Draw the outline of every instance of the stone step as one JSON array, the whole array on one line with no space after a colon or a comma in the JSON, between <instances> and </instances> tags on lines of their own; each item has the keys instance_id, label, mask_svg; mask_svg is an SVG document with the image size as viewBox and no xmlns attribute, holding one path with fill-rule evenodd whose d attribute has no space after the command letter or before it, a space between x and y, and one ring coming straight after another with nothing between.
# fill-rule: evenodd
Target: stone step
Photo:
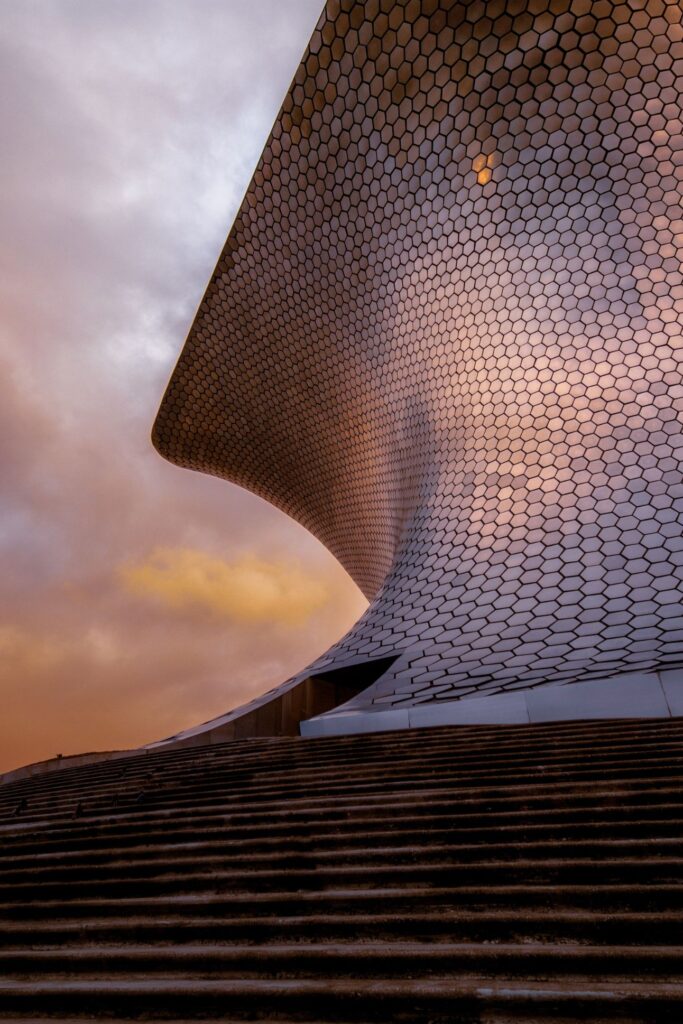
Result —
<instances>
[{"instance_id":1,"label":"stone step","mask_svg":"<svg viewBox=\"0 0 683 1024\"><path fill-rule=\"evenodd\" d=\"M295 799L255 802L249 805L231 801L229 795L223 800L196 801L190 808L181 802L173 808L140 805L133 810L111 810L104 816L97 811L78 827L82 831L100 824L111 827L121 819L127 824L162 820L170 816L176 819L186 812L197 818L220 814L229 815L232 824L244 824L267 817L268 821L294 820L298 817L348 817L352 812L358 818L386 816L398 809L422 813L437 807L458 811L482 808L488 814L495 810L520 810L609 806L616 803L624 806L649 794L683 808L683 779L664 772L662 776L654 775L620 780L605 778L552 785L541 783L520 785L500 783L494 786L450 786L445 782L424 788L406 787L386 793L352 794L343 797L326 794L312 797L301 795ZM50 818L43 821L13 823L0 832L4 840L13 834L25 837L31 830L43 832L50 826Z\"/></svg>"},{"instance_id":2,"label":"stone step","mask_svg":"<svg viewBox=\"0 0 683 1024\"><path fill-rule=\"evenodd\" d=\"M254 814L276 804L300 807L325 806L338 794L348 801L354 798L369 804L382 802L377 792L377 780L367 779L362 781L327 781L301 788L282 786L261 789L247 788L239 792L222 785L207 784L182 792L151 786L115 800L89 796L86 792L68 806L34 807L29 803L8 821L7 832L11 832L16 817L23 829L31 822L48 822L69 815L95 817L106 815L153 811L158 812L169 806L177 813L189 808L196 811L216 808L237 813L248 807ZM503 783L496 771L473 772L468 775L449 775L446 783L437 775L429 773L422 778L411 775L382 780L382 794L389 800L410 792L415 800L420 795L448 794L464 798L504 792L509 797L546 794L557 798L560 794L588 792L598 784L637 791L652 788L659 780L680 785L683 778L683 757L676 759L662 759L661 763L562 770L541 770L506 775Z\"/></svg>"},{"instance_id":3,"label":"stone step","mask_svg":"<svg viewBox=\"0 0 683 1024\"><path fill-rule=\"evenodd\" d=\"M450 886L458 890L478 885L504 889L503 880L519 885L579 885L591 883L598 899L606 883L647 885L650 893L655 892L654 882L669 882L671 897L677 905L683 891L683 858L666 856L597 859L557 857L553 858L462 861L452 858L447 861L423 862L415 849L410 863L348 864L299 866L285 861L274 870L245 863L230 870L217 869L206 871L164 873L160 864L158 873L144 877L117 875L112 868L90 879L72 878L48 881L39 870L27 881L0 884L0 903L30 903L48 900L70 901L90 896L133 897L183 893L223 893L237 890L266 892L275 891L324 890L329 886L379 886L422 885L430 887Z\"/></svg>"},{"instance_id":4,"label":"stone step","mask_svg":"<svg viewBox=\"0 0 683 1024\"><path fill-rule=\"evenodd\" d=\"M478 885L457 885L416 884L365 886L299 889L295 888L266 891L259 887L221 892L213 891L162 893L157 896L133 895L117 895L110 898L36 899L0 903L0 928L5 921L92 915L142 914L155 915L172 913L196 916L243 913L247 907L252 914L290 913L307 909L311 912L369 911L448 908L450 912L459 907L480 908L492 907L599 908L604 912L623 910L658 910L671 909L683 913L683 883L654 883L646 882L590 884L553 883L549 884L498 884L486 881Z\"/></svg>"},{"instance_id":5,"label":"stone step","mask_svg":"<svg viewBox=\"0 0 683 1024\"><path fill-rule=\"evenodd\" d=\"M98 914L96 907L91 916L74 915L71 919L49 915L34 919L3 921L0 925L0 948L41 947L68 943L70 947L97 942L113 943L146 942L163 945L173 942L238 942L250 945L255 942L320 941L397 941L404 940L502 943L556 942L640 946L646 937L648 944L665 947L679 943L683 932L683 913L669 910L611 911L608 915L588 904L586 908L528 907L468 909L461 906L446 906L433 909L406 909L392 913L385 906L365 913L361 907L350 913L348 906L336 912L294 905L285 913L249 915L249 905L228 915L220 913L222 907L208 908L205 915L180 915L166 906L156 917L128 905L121 906L122 916Z\"/></svg>"},{"instance_id":6,"label":"stone step","mask_svg":"<svg viewBox=\"0 0 683 1024\"><path fill-rule=\"evenodd\" d=\"M288 977L308 977L333 970L336 976L377 974L386 977L419 977L424 974L444 977L473 972L494 976L532 975L536 977L592 972L628 980L634 975L664 975L673 979L683 977L683 946L605 946L547 943L503 943L393 942L303 943L255 945L218 945L214 943L161 945L92 945L66 949L46 949L0 950L0 971L5 978L29 975L114 976L126 974L181 973L185 977L219 973L224 977L261 977L286 972Z\"/></svg>"},{"instance_id":7,"label":"stone step","mask_svg":"<svg viewBox=\"0 0 683 1024\"><path fill-rule=\"evenodd\" d=\"M314 868L361 863L365 865L382 864L392 860L399 863L439 864L444 861L465 865L481 859L484 851L488 862L504 860L513 869L524 861L545 862L561 852L563 860L625 861L643 856L648 860L683 858L683 832L673 836L659 836L653 833L643 838L606 838L554 841L538 841L459 843L434 840L433 834L410 833L410 842L401 832L384 833L381 842L369 847L367 834L356 834L357 844L340 835L332 846L321 848L314 838L272 842L266 851L252 842L227 840L180 845L162 844L136 847L131 850L82 851L80 855L51 854L18 858L0 858L0 884L63 881L85 881L102 879L104 868L112 877L147 878L180 872L190 875L224 867L262 869L277 866L280 870ZM672 823L667 823L668 831L673 831Z\"/></svg>"},{"instance_id":8,"label":"stone step","mask_svg":"<svg viewBox=\"0 0 683 1024\"><path fill-rule=\"evenodd\" d=\"M75 795L87 790L90 780L96 786L108 780L112 784L122 777L136 784L151 774L163 772L165 778L177 774L178 778L191 776L196 773L183 771L187 766L212 769L223 763L220 746L203 753L195 752L190 760L188 751L181 751L151 754L71 769L52 775L34 777L0 787L0 806L6 798L9 807L13 809L15 796L30 791L37 797L43 789L53 798L70 785ZM612 729L600 723L572 723L574 736L565 734L566 723L555 723L550 732L550 743L581 746L581 739L576 734L576 727L581 725L588 759L595 750L595 737L608 734L615 741L638 743L650 741L652 749L656 751L656 738L670 737L672 743L682 733L676 720L648 721L617 727L618 723L608 723ZM309 741L306 748L290 738L274 739L266 748L270 753L270 761L279 749L286 750L289 757L282 760L282 765L269 765L274 771L286 767L292 772L301 763L314 772L327 767L322 749L316 755L313 748L320 744L330 745L345 738L338 737L334 740ZM543 737L536 727L512 727L522 730L513 744L498 736L492 751L482 751L480 742L475 748L473 756L483 757L487 760L503 756L506 749L519 757L522 734L526 734L526 744L538 747ZM446 750L450 756L468 756L468 746L461 738L454 749L452 733L445 729L438 749L430 746L432 730L425 730L417 747L417 759L423 761L439 749ZM221 746L229 748L238 773L242 778L245 773L244 749L235 761L235 743ZM250 747L252 764L263 769L263 746L254 741L256 747ZM365 751L365 759L375 756L387 758L396 742L394 738L388 750ZM404 756L410 755L410 742L416 748L415 736L404 741L400 736L400 745ZM356 769L360 759L355 755L348 763ZM308 759L296 756L298 751L308 751ZM356 745L370 737L352 737Z\"/></svg>"},{"instance_id":9,"label":"stone step","mask_svg":"<svg viewBox=\"0 0 683 1024\"><path fill-rule=\"evenodd\" d=\"M544 726L456 728L308 741L294 738L231 742L210 749L162 751L0 786L0 1021L161 1019L283 1022L458 1021L506 1024L594 1021L628 1024L683 1020L683 722L563 723Z\"/></svg>"},{"instance_id":10,"label":"stone step","mask_svg":"<svg viewBox=\"0 0 683 1024\"><path fill-rule=\"evenodd\" d=\"M643 982L595 981L592 977L536 981L508 982L467 976L456 979L315 979L191 979L162 978L130 980L106 980L106 1011L135 1017L151 1012L160 1019L176 1018L180 1012L222 1020L228 1011L232 1017L247 1019L254 1014L293 1013L298 1020L328 1020L365 1019L393 1019L400 1013L403 1020L424 1021L424 1014L450 1014L449 1019L481 1019L482 1007L525 1014L527 1019L538 1020L551 1013L571 1011L577 1019L624 1020L624 1014L641 1013L651 1020L680 1022L683 1011L683 988L680 984L649 979ZM62 1013L97 1013L102 1011L102 986L96 981L61 980L32 982L0 981L0 1004L6 1014L25 1008Z\"/></svg>"},{"instance_id":11,"label":"stone step","mask_svg":"<svg viewBox=\"0 0 683 1024\"><path fill-rule=\"evenodd\" d=\"M115 841L113 856L126 855L130 845L149 852L162 838L177 841L193 836L199 844L207 841L223 843L226 835L246 849L275 850L281 842L283 855L290 841L305 845L310 840L332 850L337 843L342 847L350 836L360 842L377 841L378 847L390 834L392 842L403 841L402 836L421 834L425 844L444 836L449 842L478 845L493 840L536 844L538 836L561 842L575 835L601 839L610 834L651 836L650 825L659 831L681 833L681 809L667 804L657 805L653 799L650 806L572 809L562 808L537 812L520 810L510 813L497 812L461 815L440 806L436 815L405 814L368 820L349 816L329 821L304 817L292 822L234 824L230 818L218 825L214 818L211 828L196 827L178 832L171 827L127 833L122 828L118 834L108 829L102 834L82 835L70 845L67 836L55 842L37 845L5 846L8 856L5 863L19 865L38 857L68 857L71 853L99 858L100 862L110 849L110 842ZM669 812L668 821L661 816Z\"/></svg>"},{"instance_id":12,"label":"stone step","mask_svg":"<svg viewBox=\"0 0 683 1024\"><path fill-rule=\"evenodd\" d=\"M388 836L416 835L420 837L443 835L484 842L501 837L533 841L539 836L555 838L600 834L650 835L650 828L683 835L683 805L660 800L655 792L645 803L641 794L636 799L568 808L566 802L551 808L516 808L511 811L462 811L458 805L434 801L414 807L393 809L390 815L356 818L349 814L327 819L317 816L313 833L310 821L303 815L294 820L264 820L259 817L236 821L233 815L190 816L176 822L168 815L146 821L119 819L114 822L80 824L72 828L44 829L3 837L1 859L16 863L21 856L37 857L100 855L135 848L152 849L166 841L186 845L190 837L198 842L223 842L228 834L234 842L246 842L260 846L277 845L293 840L334 845L351 837L384 839Z\"/></svg>"},{"instance_id":13,"label":"stone step","mask_svg":"<svg viewBox=\"0 0 683 1024\"><path fill-rule=\"evenodd\" d=\"M84 798L106 800L133 795L150 785L156 790L191 794L201 791L207 786L224 789L237 786L255 792L283 786L283 769L286 769L286 783L289 788L320 783L322 773L329 785L365 781L376 782L379 770L386 785L394 778L417 778L441 773L446 769L452 772L482 773L499 775L510 770L542 771L549 774L558 769L584 771L588 768L632 765L635 758L644 763L661 764L666 759L680 763L683 753L683 737L669 743L629 744L596 750L595 745L586 745L584 750L573 748L562 753L552 750L528 751L514 758L496 751L467 758L453 751L436 757L420 756L402 760L398 765L385 759L371 764L351 762L334 772L324 766L296 767L292 765L269 765L257 771L246 771L243 767L232 770L222 769L219 763L208 764L203 771L192 771L190 778L185 770L128 773L124 779L101 779L88 786L83 783L42 789L33 787L27 809L60 808L71 800ZM0 815L16 810L18 795L0 787Z\"/></svg>"}]
</instances>

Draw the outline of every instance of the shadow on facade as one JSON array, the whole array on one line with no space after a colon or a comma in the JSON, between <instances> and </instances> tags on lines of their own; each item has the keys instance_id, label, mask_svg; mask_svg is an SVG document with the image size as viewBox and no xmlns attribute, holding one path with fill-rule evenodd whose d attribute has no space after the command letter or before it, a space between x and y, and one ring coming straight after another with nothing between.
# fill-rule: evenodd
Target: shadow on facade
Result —
<instances>
[{"instance_id":1,"label":"shadow on facade","mask_svg":"<svg viewBox=\"0 0 683 1024\"><path fill-rule=\"evenodd\" d=\"M396 659L397 655L357 663L306 677L293 687L274 699L244 714L229 723L229 736L225 726L221 731L221 738L245 738L256 736L299 735L299 722L331 710L347 702L373 684L389 669Z\"/></svg>"}]
</instances>

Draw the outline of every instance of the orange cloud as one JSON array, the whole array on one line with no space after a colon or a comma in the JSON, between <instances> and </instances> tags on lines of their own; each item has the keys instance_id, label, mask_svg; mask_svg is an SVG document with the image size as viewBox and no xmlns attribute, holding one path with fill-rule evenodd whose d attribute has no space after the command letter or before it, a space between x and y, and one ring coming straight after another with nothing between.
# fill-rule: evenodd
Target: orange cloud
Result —
<instances>
[{"instance_id":1,"label":"orange cloud","mask_svg":"<svg viewBox=\"0 0 683 1024\"><path fill-rule=\"evenodd\" d=\"M54 637L37 635L15 624L0 624L0 679L5 675L3 670L20 664L26 672L39 672L52 670L62 662L67 652L65 644Z\"/></svg>"},{"instance_id":2,"label":"orange cloud","mask_svg":"<svg viewBox=\"0 0 683 1024\"><path fill-rule=\"evenodd\" d=\"M338 640L367 604L329 552L292 520L247 491L202 474L191 474L161 460L147 438L164 387L228 225L231 222L306 39L319 15L320 0L263 1L257 5L211 3L210 25L176 0L132 5L122 18L117 5L74 0L75 17L47 4L38 21L27 4L4 5L0 20L0 89L5 117L0 222L13 245L4 252L0 278L0 771L55 754L135 746L219 715L286 679ZM155 567L157 591L181 573L179 557L149 558L154 548L220 552L228 564L245 570L240 556L255 544L273 566L253 559L245 571L214 575L232 578L233 602L195 558L196 575L205 585L187 583L174 604L155 591L153 581L133 597L116 569ZM192 245L177 246L177 239L191 237ZM199 54L206 73L195 74Z\"/></svg>"},{"instance_id":3,"label":"orange cloud","mask_svg":"<svg viewBox=\"0 0 683 1024\"><path fill-rule=\"evenodd\" d=\"M109 665L120 658L119 644L111 632L99 627L92 627L81 631L75 636L61 637L52 632L43 630L38 626L30 628L12 623L0 624L0 681L15 675L27 678L58 673L65 664L71 663L76 657L85 658L92 664Z\"/></svg>"},{"instance_id":4,"label":"orange cloud","mask_svg":"<svg viewBox=\"0 0 683 1024\"><path fill-rule=\"evenodd\" d=\"M156 548L145 561L137 564L127 564L119 569L119 578L128 591L139 596L152 598L173 609L197 608L242 623L264 623L294 626L303 624L329 600L328 590L318 578L302 569L297 563L283 560L267 561L248 554L233 563L191 548Z\"/></svg>"}]
</instances>

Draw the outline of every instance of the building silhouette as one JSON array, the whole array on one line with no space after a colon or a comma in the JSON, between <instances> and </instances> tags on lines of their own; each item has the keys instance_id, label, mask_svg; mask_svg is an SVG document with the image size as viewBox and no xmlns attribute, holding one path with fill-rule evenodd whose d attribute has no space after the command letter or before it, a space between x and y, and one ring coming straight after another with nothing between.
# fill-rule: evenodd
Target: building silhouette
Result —
<instances>
[{"instance_id":1,"label":"building silhouette","mask_svg":"<svg viewBox=\"0 0 683 1024\"><path fill-rule=\"evenodd\" d=\"M310 678L365 665L365 686L348 707L358 712L411 711L416 722L532 718L578 710L661 713L683 706L681 474L683 385L680 363L683 278L681 271L683 166L679 93L683 48L680 5L660 3L383 3L327 3L270 135L164 398L153 433L158 451L180 465L227 478L263 496L312 531L342 563L372 603L348 635L281 691Z\"/></svg>"},{"instance_id":2,"label":"building silhouette","mask_svg":"<svg viewBox=\"0 0 683 1024\"><path fill-rule=\"evenodd\" d=\"M32 766L0 788L1 1019L14 1021L155 1020L346 1022L680 1022L683 990L681 950L683 725L680 600L680 302L682 5L665 2L328 0L217 266L158 415L154 441L168 459L248 486L303 522L336 554L372 600L367 613L342 641L308 669L251 704L150 748Z\"/></svg>"}]
</instances>

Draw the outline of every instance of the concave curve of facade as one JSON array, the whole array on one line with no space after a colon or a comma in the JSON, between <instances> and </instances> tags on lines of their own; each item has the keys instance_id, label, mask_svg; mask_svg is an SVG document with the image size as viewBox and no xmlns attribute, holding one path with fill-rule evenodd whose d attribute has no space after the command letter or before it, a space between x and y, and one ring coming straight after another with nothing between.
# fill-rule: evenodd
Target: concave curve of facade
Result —
<instances>
[{"instance_id":1,"label":"concave curve of facade","mask_svg":"<svg viewBox=\"0 0 683 1024\"><path fill-rule=\"evenodd\" d=\"M450 3L329 0L290 87L163 399L152 437L158 450L174 463L229 479L268 499L313 532L341 562L372 602L354 629L298 678L373 659L397 659L351 706L368 710L430 705L530 688L645 675L672 678L683 663L682 338L683 276L682 8L680 3L559 0Z\"/></svg>"}]
</instances>

